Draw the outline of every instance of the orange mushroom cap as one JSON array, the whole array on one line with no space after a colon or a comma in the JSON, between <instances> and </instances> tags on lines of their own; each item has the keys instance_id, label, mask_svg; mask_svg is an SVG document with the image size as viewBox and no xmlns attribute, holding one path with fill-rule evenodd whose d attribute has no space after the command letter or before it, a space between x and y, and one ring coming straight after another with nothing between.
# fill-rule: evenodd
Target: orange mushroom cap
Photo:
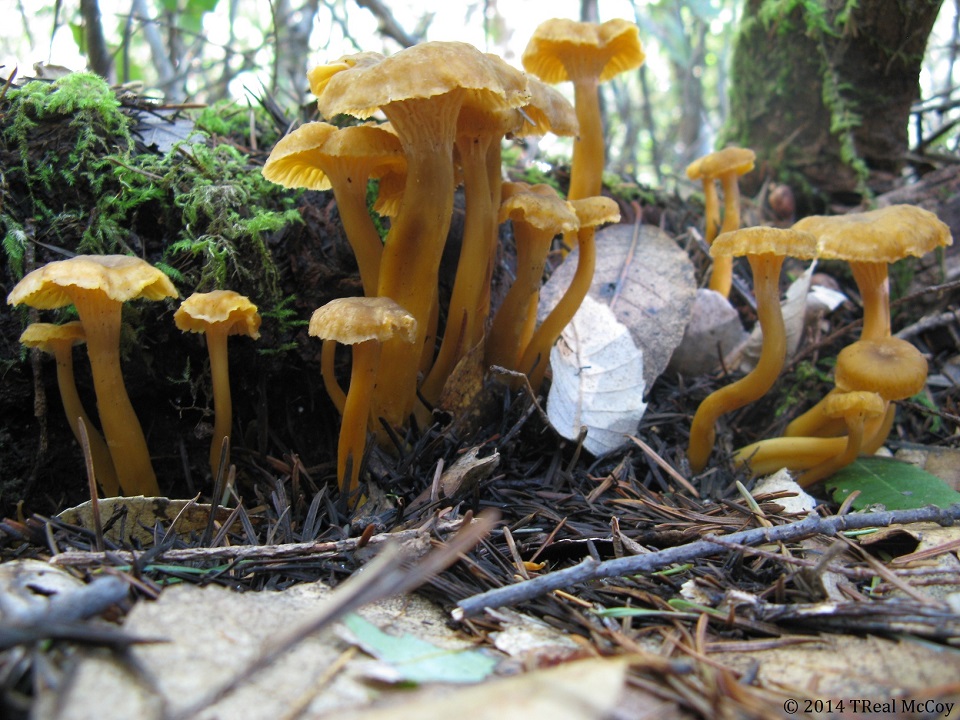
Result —
<instances>
[{"instance_id":1,"label":"orange mushroom cap","mask_svg":"<svg viewBox=\"0 0 960 720\"><path fill-rule=\"evenodd\" d=\"M127 494L157 495L159 491L143 432L129 399L120 370L119 346L122 303L139 297L156 300L179 295L170 279L158 269L137 257L118 255L79 255L69 259L48 263L25 276L8 295L8 304L27 304L40 309L52 309L74 303L84 327L101 422L122 489Z\"/></svg>"},{"instance_id":2,"label":"orange mushroom cap","mask_svg":"<svg viewBox=\"0 0 960 720\"><path fill-rule=\"evenodd\" d=\"M175 325L183 332L207 332L211 326L219 325L227 335L243 334L258 340L261 321L257 306L246 297L234 291L228 290L217 290L209 292L193 294L181 303L174 315Z\"/></svg>"},{"instance_id":3,"label":"orange mushroom cap","mask_svg":"<svg viewBox=\"0 0 960 720\"><path fill-rule=\"evenodd\" d=\"M575 81L584 73L595 75L600 82L604 82L625 71L639 67L646 57L640 42L638 26L618 17L599 24L583 22L560 18L545 20L537 27L522 55L523 67L546 82L553 84L566 81Z\"/></svg>"}]
</instances>

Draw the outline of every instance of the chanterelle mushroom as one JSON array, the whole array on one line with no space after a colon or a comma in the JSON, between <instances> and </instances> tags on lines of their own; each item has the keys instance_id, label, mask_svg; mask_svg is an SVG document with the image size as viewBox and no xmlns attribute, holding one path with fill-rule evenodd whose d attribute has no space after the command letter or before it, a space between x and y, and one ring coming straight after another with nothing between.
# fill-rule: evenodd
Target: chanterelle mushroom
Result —
<instances>
[{"instance_id":1,"label":"chanterelle mushroom","mask_svg":"<svg viewBox=\"0 0 960 720\"><path fill-rule=\"evenodd\" d=\"M344 113L366 118L380 108L397 133L407 159L407 178L400 209L385 240L378 294L393 299L416 319L417 335L413 344L391 339L384 346L384 361L374 400L375 412L393 425L402 426L415 406L417 377L438 282L438 268L452 213L454 182L453 153L459 113L467 98L485 94L504 107L520 107L530 98L522 74L504 71L503 62L495 62L472 46L459 42L428 42L413 46L386 58L370 53L345 57L335 63L310 70L309 79L321 113L327 118Z\"/></svg>"},{"instance_id":2,"label":"chanterelle mushroom","mask_svg":"<svg viewBox=\"0 0 960 720\"><path fill-rule=\"evenodd\" d=\"M392 299L382 297L366 298L336 298L314 312L310 321L308 331L310 335L353 346L351 378L344 405L338 448L337 474L341 492L352 503L356 499L351 497L357 489L370 415L372 396L383 344L392 340L411 344L416 336L416 320Z\"/></svg>"},{"instance_id":3,"label":"chanterelle mushroom","mask_svg":"<svg viewBox=\"0 0 960 720\"><path fill-rule=\"evenodd\" d=\"M119 491L119 484L111 456L105 442L86 412L79 396L75 381L72 349L74 345L84 342L86 338L82 325L78 320L59 325L47 323L33 323L26 328L19 339L23 345L53 354L56 360L59 391L68 423L78 442L82 443L78 420L82 421L87 431L88 443L96 477L106 497L116 496Z\"/></svg>"},{"instance_id":4,"label":"chanterelle mushroom","mask_svg":"<svg viewBox=\"0 0 960 720\"><path fill-rule=\"evenodd\" d=\"M9 305L25 304L41 309L52 309L74 304L85 330L100 419L122 490L126 494L159 495L159 490L143 432L124 385L120 363L121 306L126 301L138 298L153 300L178 297L177 291L168 277L147 262L133 256L117 255L80 255L69 259L52 262L29 273L16 285L7 298Z\"/></svg>"},{"instance_id":5,"label":"chanterelle mushroom","mask_svg":"<svg viewBox=\"0 0 960 720\"><path fill-rule=\"evenodd\" d=\"M700 472L705 468L714 444L716 422L722 415L759 399L772 387L782 368L786 353L786 336L779 295L779 277L784 258L790 256L812 260L816 251L816 240L812 235L794 230L785 230L769 227L753 227L722 234L714 241L710 252L715 256L746 256L753 272L758 320L763 333L763 341L760 357L755 368L744 377L717 390L705 398L698 408L691 425L688 458L693 472Z\"/></svg>"},{"instance_id":6,"label":"chanterelle mushroom","mask_svg":"<svg viewBox=\"0 0 960 720\"><path fill-rule=\"evenodd\" d=\"M232 424L232 404L230 388L227 340L229 335L242 334L258 339L261 319L256 306L246 297L230 290L218 290L205 293L194 293L183 302L174 315L176 327L185 332L197 332L205 334L210 363L214 401L215 421L209 457L212 478L216 480L224 438L230 437ZM226 459L228 468L229 455Z\"/></svg>"}]
</instances>

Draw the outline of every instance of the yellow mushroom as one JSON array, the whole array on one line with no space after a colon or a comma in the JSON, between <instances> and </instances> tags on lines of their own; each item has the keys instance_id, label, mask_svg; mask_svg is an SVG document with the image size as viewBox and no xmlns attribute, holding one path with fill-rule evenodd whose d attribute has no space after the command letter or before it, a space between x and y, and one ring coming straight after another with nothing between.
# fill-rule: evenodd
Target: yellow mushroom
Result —
<instances>
[{"instance_id":1,"label":"yellow mushroom","mask_svg":"<svg viewBox=\"0 0 960 720\"><path fill-rule=\"evenodd\" d=\"M835 372L835 388L818 406L819 421L826 424L831 418L829 411L834 395L852 392L878 393L884 403L883 412L878 416L866 418L860 451L869 455L883 445L892 426L895 401L910 397L924 388L928 369L927 360L912 344L898 338L888 337L871 340L860 340L846 347L838 354ZM767 474L785 468L796 471L807 470L828 461L843 452L847 445L846 437L787 436L762 440L737 450L734 456L734 464L746 464L753 475Z\"/></svg>"},{"instance_id":2,"label":"yellow mushroom","mask_svg":"<svg viewBox=\"0 0 960 720\"><path fill-rule=\"evenodd\" d=\"M701 180L704 194L705 233L703 238L709 247L719 234L740 229L740 195L738 177L754 169L755 154L752 150L736 147L727 147L696 160L686 168L686 174L692 180ZM714 257L709 288L727 297L732 286L732 256ZM722 222L716 186L718 180L721 185L724 196L724 208Z\"/></svg>"},{"instance_id":3,"label":"yellow mushroom","mask_svg":"<svg viewBox=\"0 0 960 720\"><path fill-rule=\"evenodd\" d=\"M174 315L175 324L181 331L201 333L205 335L210 364L214 403L215 420L209 455L209 462L212 478L216 481L224 439L230 437L232 425L232 404L229 375L228 348L228 335L244 334L258 340L261 319L256 306L246 297L230 290L217 290L205 293L194 293L183 302ZM229 453L224 461L229 468Z\"/></svg>"},{"instance_id":4,"label":"yellow mushroom","mask_svg":"<svg viewBox=\"0 0 960 720\"><path fill-rule=\"evenodd\" d=\"M88 442L96 479L108 498L119 494L119 483L110 453L104 440L84 409L75 383L72 348L76 344L84 342L86 338L82 325L78 320L60 325L47 323L33 323L26 328L20 338L20 342L28 347L52 354L56 358L58 386L67 421L78 442L82 444L78 421L83 422L87 432Z\"/></svg>"},{"instance_id":5,"label":"yellow mushroom","mask_svg":"<svg viewBox=\"0 0 960 720\"><path fill-rule=\"evenodd\" d=\"M385 240L377 295L392 298L416 319L417 335L414 342L388 341L383 350L385 357L374 398L375 412L393 426L403 426L414 408L421 356L434 340L426 336L437 291L439 264L452 213L454 184L453 152L459 112L468 98L486 94L504 107L519 107L529 99L523 74L508 71L472 46L457 42L427 42L406 49L387 58L371 53L345 57L335 63L310 70L309 77L321 114L327 118L344 113L367 118L379 108L391 123L407 157L407 176L400 208Z\"/></svg>"},{"instance_id":6,"label":"yellow mushroom","mask_svg":"<svg viewBox=\"0 0 960 720\"><path fill-rule=\"evenodd\" d=\"M377 381L382 345L392 340L412 344L416 337L416 320L393 300L383 297L365 298L341 298L331 301L313 313L308 328L309 335L352 346L352 365L350 383L345 399L338 445L337 475L341 492L351 503L355 502L370 416L374 388Z\"/></svg>"},{"instance_id":7,"label":"yellow mushroom","mask_svg":"<svg viewBox=\"0 0 960 720\"><path fill-rule=\"evenodd\" d=\"M746 256L752 269L758 319L763 335L760 357L755 368L744 377L717 390L705 398L697 409L691 426L688 458L693 472L700 472L705 468L715 442L717 420L723 415L757 400L773 386L782 368L786 352L786 336L780 302L779 280L783 259L788 256L810 259L815 255L816 242L812 235L795 231L766 227L753 227L722 234L711 244L711 254L715 256Z\"/></svg>"}]
</instances>

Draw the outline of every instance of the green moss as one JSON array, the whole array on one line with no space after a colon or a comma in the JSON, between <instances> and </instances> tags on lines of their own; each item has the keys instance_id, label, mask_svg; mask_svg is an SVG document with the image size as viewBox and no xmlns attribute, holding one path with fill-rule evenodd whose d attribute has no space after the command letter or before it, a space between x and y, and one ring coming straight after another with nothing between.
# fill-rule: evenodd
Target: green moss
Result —
<instances>
[{"instance_id":1,"label":"green moss","mask_svg":"<svg viewBox=\"0 0 960 720\"><path fill-rule=\"evenodd\" d=\"M20 202L0 202L0 228L2 247L15 280L24 275L24 252L30 241L70 253L131 253L151 258L186 290L232 287L268 305L280 302L279 274L266 242L272 233L301 220L295 206L297 195L265 180L247 156L230 144L213 145L204 132L191 133L192 142L182 143L163 155L138 150L134 138L137 112L123 108L114 91L99 76L77 72L53 83L35 81L10 91L0 107L5 123L0 135L0 150L5 158L13 158L5 172L6 192ZM201 112L205 126L230 133L242 126L249 133L249 111L221 107ZM217 125L217 110L224 112Z\"/></svg>"},{"instance_id":2,"label":"green moss","mask_svg":"<svg viewBox=\"0 0 960 720\"><path fill-rule=\"evenodd\" d=\"M735 52L733 73L736 79L731 89L731 117L723 133L722 144L731 143L754 148L776 168L782 169L777 179L792 184L801 195L812 193L800 169L808 159L798 156L793 144L793 136L804 128L810 119L793 117L786 108L794 106L793 97L788 94L796 91L796 75L805 75L796 64L813 64L814 74L820 77L820 100L829 115L829 133L835 137L839 147L839 161L851 169L857 181L857 191L869 197L867 165L857 152L854 135L862 122L851 87L842 80L842 75L832 59L836 42L850 32L851 16L858 6L858 0L845 0L833 6L818 0L760 0L752 5L740 27L736 47L750 48L757 44L768 45L772 36L796 49L793 53L781 53L778 63L757 63L752 60L738 62ZM755 147L752 128L758 123L774 122L783 129L782 144L767 148Z\"/></svg>"}]
</instances>

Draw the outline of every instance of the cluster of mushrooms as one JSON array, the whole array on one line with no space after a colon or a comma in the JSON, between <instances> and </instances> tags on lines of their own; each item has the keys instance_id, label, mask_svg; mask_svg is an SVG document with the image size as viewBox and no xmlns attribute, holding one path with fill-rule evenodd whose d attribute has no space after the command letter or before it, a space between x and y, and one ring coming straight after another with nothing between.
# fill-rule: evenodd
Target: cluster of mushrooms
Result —
<instances>
[{"instance_id":1,"label":"cluster of mushrooms","mask_svg":"<svg viewBox=\"0 0 960 720\"><path fill-rule=\"evenodd\" d=\"M346 56L308 72L322 118L350 115L364 122L344 127L316 120L297 127L276 145L262 171L265 177L284 186L333 191L346 236L356 256L364 297L339 298L313 312L308 333L323 340L320 373L341 418L336 476L343 496L355 503L368 432L383 441L414 419L426 420L463 362L502 367L526 375L535 390L542 384L550 349L587 294L595 268L594 228L620 219L615 201L600 196L604 151L597 86L645 60L636 25L620 19L598 24L555 19L541 23L523 54L525 73L462 42L427 42L388 56L367 52ZM786 467L799 472L801 484L811 484L883 443L892 426L894 402L920 391L926 376L926 359L910 344L891 337L886 264L951 243L948 228L929 212L906 205L853 215L805 218L789 229L740 226L738 177L754 167L752 151L729 147L689 165L687 176L703 181L707 239L714 262L710 288L729 294L733 256L746 256L752 269L763 347L756 369L705 398L691 425L688 455L692 470L702 472L713 449L716 423L722 415L756 400L773 387L787 352L778 293L783 257L843 259L849 261L865 305L862 337L838 356L834 391L788 426L785 437L761 441L737 451L735 459L756 475ZM58 325L35 323L25 330L21 342L54 354L67 422L88 453L104 494L160 494L144 436L124 388L119 355L121 304L137 297L155 300L179 296L167 275L138 258L114 255L77 257L50 263L26 275L7 300L45 310L74 304L80 321ZM231 333L259 337L260 316L250 300L232 291L221 290L189 296L174 315L180 330L206 333L214 396L215 423L209 463L215 479L228 461L231 414L226 344ZM569 192L565 199L549 186L502 181L501 146L504 137L549 133L575 136ZM577 268L568 290L538 328L535 315L547 256L558 234L567 248L578 247ZM449 302L441 308L438 275L458 184L466 197L462 245ZM499 224L511 220L517 253L516 276L495 314L489 289L498 253ZM103 436L83 409L73 379L72 346L86 341ZM336 344L353 347L349 388L342 389L334 373ZM374 210L391 221L382 240L368 211L368 183L378 180ZM551 84L572 81L575 101L572 106Z\"/></svg>"},{"instance_id":2,"label":"cluster of mushrooms","mask_svg":"<svg viewBox=\"0 0 960 720\"><path fill-rule=\"evenodd\" d=\"M411 416L425 422L461 362L480 362L526 373L535 388L542 382L551 347L582 302L591 284L595 263L594 228L620 219L616 202L600 196L605 155L597 85L644 61L637 25L618 19L599 24L556 19L541 23L522 56L525 73L462 42L425 42L386 57L372 51L351 55L312 69L307 76L323 119L346 115L369 122L341 128L321 120L300 125L275 146L262 172L266 178L285 186L332 190L359 269L365 297L338 299L314 312L308 332L324 340L321 361L324 384L343 416L338 452L338 476L342 492L355 494L368 430L387 442L389 435L380 422L393 429L406 427ZM502 181L501 148L504 137L549 133L575 136L568 198L563 199L551 188ZM556 307L539 327L535 326L539 290L551 241L559 234L580 251L574 281ZM497 314L491 314L491 280L497 259L500 222L512 219L518 254L516 278ZM441 308L438 271L452 216L455 190L462 183L465 202L464 231L450 299ZM334 352L337 343L353 345L350 384L345 392L334 377ZM366 209L368 180L379 180L375 211L390 218L390 229L382 241ZM573 82L573 106L550 83Z\"/></svg>"},{"instance_id":3,"label":"cluster of mushrooms","mask_svg":"<svg viewBox=\"0 0 960 720\"><path fill-rule=\"evenodd\" d=\"M930 212L911 205L894 205L866 212L834 216L808 216L789 228L757 227L739 229L739 196L736 178L753 167L753 152L731 147L692 163L687 176L704 180L706 233L714 263L710 287L726 295L729 291L732 258L746 256L752 271L757 314L763 340L759 359L753 371L707 396L697 409L690 430L688 458L692 471L703 472L715 444L716 424L721 416L762 398L776 382L785 361L787 346L779 292L780 272L785 256L806 260L818 258L847 261L857 284L863 307L863 325L860 338L840 351L836 360L834 387L823 399L788 425L783 436L759 441L735 451L734 462L756 476L786 468L797 474L798 483L805 487L828 477L864 453L872 454L882 446L892 429L896 401L911 397L923 389L927 375L927 359L910 343L891 336L888 265L909 256L919 257L953 241L948 227ZM720 180L725 194L726 217L718 235L718 206L713 183Z\"/></svg>"},{"instance_id":4,"label":"cluster of mushrooms","mask_svg":"<svg viewBox=\"0 0 960 720\"><path fill-rule=\"evenodd\" d=\"M8 303L47 310L73 305L80 320L59 324L37 322L28 326L20 337L22 344L52 354L56 358L58 383L68 423L80 445L88 447L95 477L106 497L120 494L154 496L161 495L143 431L127 394L121 370L120 344L122 303L139 298L156 301L180 296L172 282L163 272L140 258L123 255L78 255L66 260L51 262L27 274L8 295ZM210 454L211 474L216 479L220 466L227 463L232 418L227 353L227 337L236 333L258 338L261 318L255 305L240 294L226 289L194 294L182 302L174 317L177 327L184 331L205 333L211 369L215 418ZM86 342L102 436L84 409L75 385L72 346Z\"/></svg>"}]
</instances>

